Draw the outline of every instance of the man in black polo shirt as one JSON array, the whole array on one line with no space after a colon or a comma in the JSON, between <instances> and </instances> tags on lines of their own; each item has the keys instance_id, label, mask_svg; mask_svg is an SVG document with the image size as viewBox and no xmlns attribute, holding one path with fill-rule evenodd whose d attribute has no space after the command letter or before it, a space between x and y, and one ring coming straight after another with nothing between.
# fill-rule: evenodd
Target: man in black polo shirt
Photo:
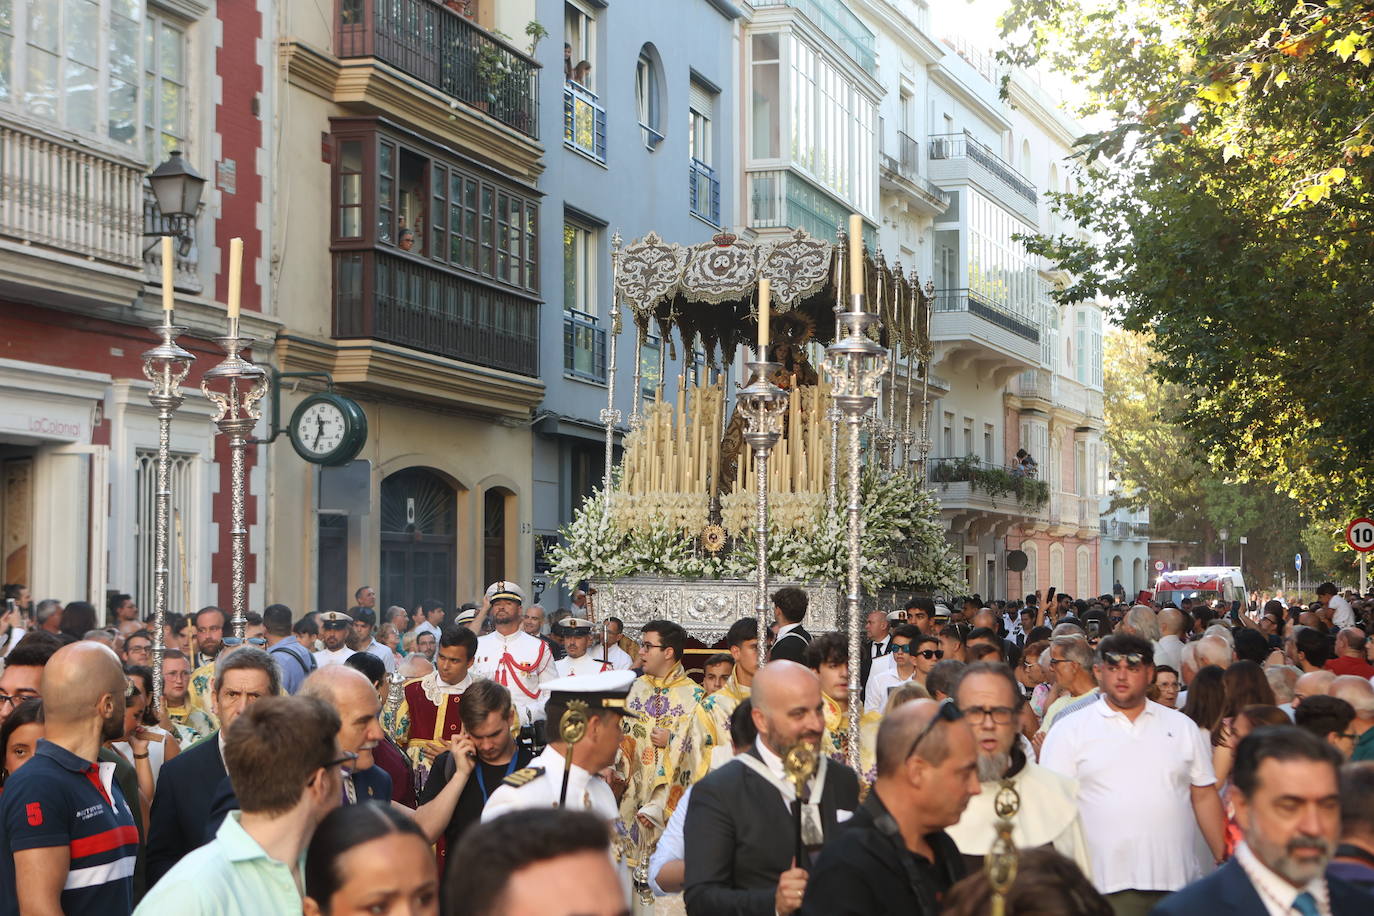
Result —
<instances>
[{"instance_id":1,"label":"man in black polo shirt","mask_svg":"<svg viewBox=\"0 0 1374 916\"><path fill-rule=\"evenodd\" d=\"M114 764L96 762L103 741L118 738L123 730L126 681L117 655L101 643L82 641L57 650L45 667L42 682L46 737L39 741L34 757L8 781L0 798L0 914L57 913L130 914L133 908L133 879L140 840L131 809L113 778Z\"/></svg>"},{"instance_id":2,"label":"man in black polo shirt","mask_svg":"<svg viewBox=\"0 0 1374 916\"><path fill-rule=\"evenodd\" d=\"M884 717L877 739L877 781L864 804L823 849L808 879L801 916L936 916L942 896L964 875L964 859L944 828L958 822L969 798L980 792L975 736L953 703L919 700L902 705Z\"/></svg>"},{"instance_id":3,"label":"man in black polo shirt","mask_svg":"<svg viewBox=\"0 0 1374 916\"><path fill-rule=\"evenodd\" d=\"M443 869L446 852L456 849L464 831L480 822L485 802L507 776L528 766L533 755L528 747L517 745L512 735L513 707L508 688L488 679L478 679L464 692L459 709L463 730L458 740L461 747L470 750L474 756L460 768L449 751L442 752L435 760L420 797L421 804L434 800L453 778L465 778L466 782L447 826L439 850L440 875Z\"/></svg>"}]
</instances>

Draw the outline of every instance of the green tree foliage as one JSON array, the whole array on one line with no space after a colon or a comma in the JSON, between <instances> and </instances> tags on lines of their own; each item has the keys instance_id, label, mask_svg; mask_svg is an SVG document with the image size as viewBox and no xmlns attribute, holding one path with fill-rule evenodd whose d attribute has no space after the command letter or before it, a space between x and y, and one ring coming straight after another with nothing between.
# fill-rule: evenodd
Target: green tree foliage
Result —
<instances>
[{"instance_id":1,"label":"green tree foliage","mask_svg":"<svg viewBox=\"0 0 1374 916\"><path fill-rule=\"evenodd\" d=\"M1152 335L1155 357L1138 362L1184 395L1176 421L1187 441L1228 479L1258 482L1292 497L1329 533L1349 516L1374 508L1374 388L1365 377L1374 357L1374 9L1351 0L1305 3L1258 0L1014 0L1003 22L1013 63L1039 62L1065 74L1088 93L1083 115L1111 121L1111 127L1081 138L1080 193L1054 196L1060 209L1091 231L1094 240L1040 239L1032 247L1071 270L1078 281L1058 294L1063 302L1100 295L1118 302L1124 327Z\"/></svg>"},{"instance_id":2,"label":"green tree foliage","mask_svg":"<svg viewBox=\"0 0 1374 916\"><path fill-rule=\"evenodd\" d=\"M1338 565L1328 537L1321 543L1321 530L1310 525L1297 501L1260 482L1227 482L1193 447L1188 433L1175 420L1191 400L1187 387L1139 370L1154 353L1149 336L1132 332L1109 333L1104 342L1104 406L1107 442L1112 451L1121 505L1150 508L1151 537L1193 545L1185 552L1191 564L1219 563L1223 554L1219 531L1228 530L1227 563L1240 565L1240 536L1246 536L1245 569L1253 587L1278 586L1281 572L1292 571L1292 555L1301 551L1319 565L1308 571L1308 579Z\"/></svg>"}]
</instances>

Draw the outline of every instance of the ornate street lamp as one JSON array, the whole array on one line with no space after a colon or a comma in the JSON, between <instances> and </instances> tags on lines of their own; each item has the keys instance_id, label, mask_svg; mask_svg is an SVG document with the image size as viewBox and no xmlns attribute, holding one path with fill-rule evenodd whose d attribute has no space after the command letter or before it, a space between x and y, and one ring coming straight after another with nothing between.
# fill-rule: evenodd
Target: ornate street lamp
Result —
<instances>
[{"instance_id":1,"label":"ornate street lamp","mask_svg":"<svg viewBox=\"0 0 1374 916\"><path fill-rule=\"evenodd\" d=\"M192 239L190 230L192 221L199 210L205 179L185 162L180 150L171 150L168 159L155 168L147 177L159 214L165 222L157 231L143 233L147 235L160 236L169 235L175 237L183 254L189 251Z\"/></svg>"}]
</instances>

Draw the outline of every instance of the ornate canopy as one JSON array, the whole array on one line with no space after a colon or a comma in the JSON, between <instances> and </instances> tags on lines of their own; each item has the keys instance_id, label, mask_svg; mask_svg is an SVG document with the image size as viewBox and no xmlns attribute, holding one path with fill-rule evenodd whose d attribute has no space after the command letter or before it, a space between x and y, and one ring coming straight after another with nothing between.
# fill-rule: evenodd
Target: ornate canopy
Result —
<instances>
[{"instance_id":1,"label":"ornate canopy","mask_svg":"<svg viewBox=\"0 0 1374 916\"><path fill-rule=\"evenodd\" d=\"M674 329L683 348L690 348L699 337L710 362L756 336L758 319L756 293L760 278L770 279L773 321L785 334L789 320L807 328L806 337L827 345L835 338L835 307L844 307L843 246L818 239L797 228L783 239L749 243L727 232L716 235L710 242L687 246L669 243L653 232L625 246L615 256L615 295L632 310L636 324L646 333L655 321L663 338L671 342ZM882 317L878 341L889 348L896 342L909 351L921 351L928 345L928 290L921 289L914 274L904 275L899 264L888 267L880 251L874 256L864 251L866 301Z\"/></svg>"}]
</instances>

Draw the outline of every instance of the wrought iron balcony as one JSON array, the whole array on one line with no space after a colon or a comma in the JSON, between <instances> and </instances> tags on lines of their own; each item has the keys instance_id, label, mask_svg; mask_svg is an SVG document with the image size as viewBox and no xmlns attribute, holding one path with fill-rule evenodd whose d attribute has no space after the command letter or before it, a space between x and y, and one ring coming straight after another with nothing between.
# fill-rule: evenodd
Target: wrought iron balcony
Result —
<instances>
[{"instance_id":1,"label":"wrought iron balcony","mask_svg":"<svg viewBox=\"0 0 1374 916\"><path fill-rule=\"evenodd\" d=\"M606 382L606 330L599 326L595 317L576 310L567 309L564 313L564 374L577 378L602 383Z\"/></svg>"},{"instance_id":2,"label":"wrought iron balcony","mask_svg":"<svg viewBox=\"0 0 1374 916\"><path fill-rule=\"evenodd\" d=\"M538 302L513 292L411 257L374 250L334 252L334 337L375 339L483 366L529 376L538 376Z\"/></svg>"},{"instance_id":3,"label":"wrought iron balcony","mask_svg":"<svg viewBox=\"0 0 1374 916\"><path fill-rule=\"evenodd\" d=\"M976 163L1001 182L1009 189L1033 205L1037 204L1038 196L1033 184L1013 167L984 144L966 132L937 135L930 137L929 156L932 160L968 159Z\"/></svg>"},{"instance_id":4,"label":"wrought iron balcony","mask_svg":"<svg viewBox=\"0 0 1374 916\"><path fill-rule=\"evenodd\" d=\"M602 164L606 161L606 114L596 95L581 85L570 80L564 84L564 144Z\"/></svg>"},{"instance_id":5,"label":"wrought iron balcony","mask_svg":"<svg viewBox=\"0 0 1374 916\"><path fill-rule=\"evenodd\" d=\"M1018 336L1033 342L1039 342L1041 331L1027 320L1002 306L992 303L970 289L950 289L935 291L934 312L967 312L1005 329Z\"/></svg>"},{"instance_id":6,"label":"wrought iron balcony","mask_svg":"<svg viewBox=\"0 0 1374 916\"><path fill-rule=\"evenodd\" d=\"M689 167L689 206L690 212L715 226L720 226L720 183L713 168L692 157Z\"/></svg>"},{"instance_id":7,"label":"wrought iron balcony","mask_svg":"<svg viewBox=\"0 0 1374 916\"><path fill-rule=\"evenodd\" d=\"M373 57L487 114L531 138L538 139L538 61L481 28L436 0L340 0L336 54L341 58Z\"/></svg>"},{"instance_id":8,"label":"wrought iron balcony","mask_svg":"<svg viewBox=\"0 0 1374 916\"><path fill-rule=\"evenodd\" d=\"M142 226L144 169L138 164L109 156L31 126L0 120L0 235L65 254L85 257L138 271L142 266Z\"/></svg>"}]
</instances>

